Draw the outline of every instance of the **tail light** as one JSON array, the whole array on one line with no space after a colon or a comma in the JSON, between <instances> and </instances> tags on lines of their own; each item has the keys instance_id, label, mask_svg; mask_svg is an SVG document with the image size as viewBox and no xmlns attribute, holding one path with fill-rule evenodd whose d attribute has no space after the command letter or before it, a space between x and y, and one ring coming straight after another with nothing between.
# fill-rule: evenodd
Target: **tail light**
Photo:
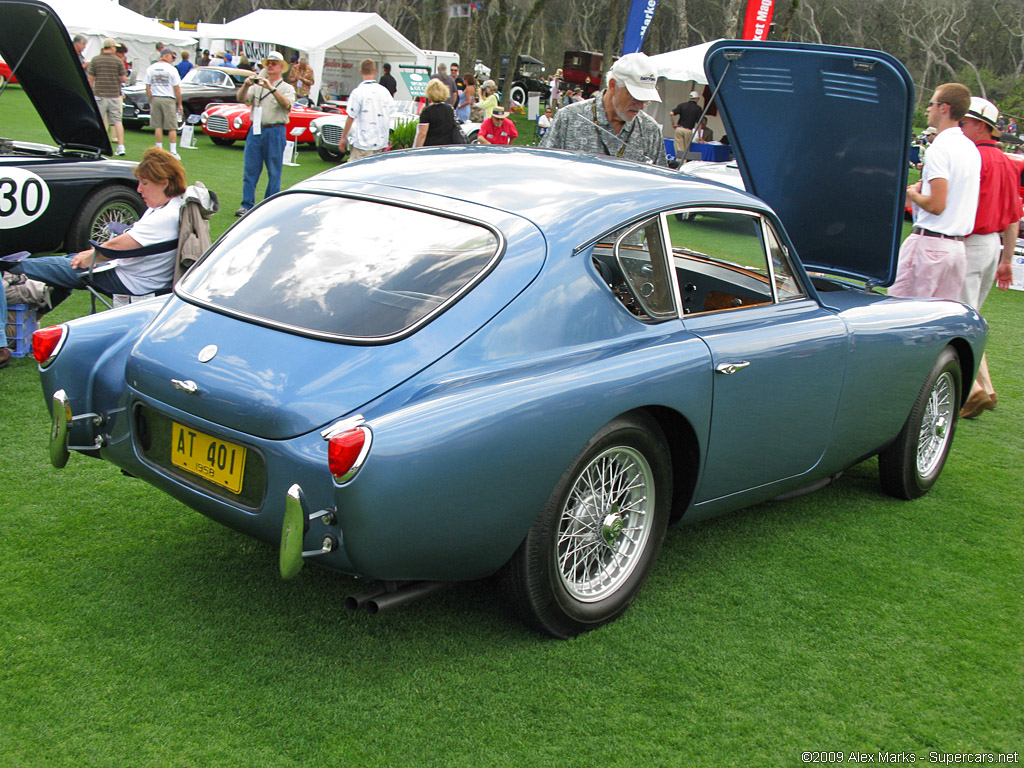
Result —
<instances>
[{"instance_id":1,"label":"tail light","mask_svg":"<svg viewBox=\"0 0 1024 768\"><path fill-rule=\"evenodd\" d=\"M372 434L367 426L358 426L332 435L328 439L328 463L331 474L337 482L343 483L352 479L361 467L368 453L372 439Z\"/></svg>"},{"instance_id":2,"label":"tail light","mask_svg":"<svg viewBox=\"0 0 1024 768\"><path fill-rule=\"evenodd\" d=\"M58 353L66 334L66 325L46 327L35 331L32 338L32 347L33 355L41 367L45 367L51 363Z\"/></svg>"}]
</instances>

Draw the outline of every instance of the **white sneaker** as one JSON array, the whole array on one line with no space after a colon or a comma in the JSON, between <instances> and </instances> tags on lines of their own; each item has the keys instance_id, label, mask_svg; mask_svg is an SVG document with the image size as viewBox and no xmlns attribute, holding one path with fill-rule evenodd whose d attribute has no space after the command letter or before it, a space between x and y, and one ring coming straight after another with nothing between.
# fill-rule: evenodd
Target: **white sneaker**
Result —
<instances>
[{"instance_id":1,"label":"white sneaker","mask_svg":"<svg viewBox=\"0 0 1024 768\"><path fill-rule=\"evenodd\" d=\"M116 156L124 156L126 153L125 148L123 145L119 145L116 150L115 155Z\"/></svg>"},{"instance_id":2,"label":"white sneaker","mask_svg":"<svg viewBox=\"0 0 1024 768\"><path fill-rule=\"evenodd\" d=\"M175 158L179 160L181 159L181 156L176 152L171 152L170 154Z\"/></svg>"}]
</instances>

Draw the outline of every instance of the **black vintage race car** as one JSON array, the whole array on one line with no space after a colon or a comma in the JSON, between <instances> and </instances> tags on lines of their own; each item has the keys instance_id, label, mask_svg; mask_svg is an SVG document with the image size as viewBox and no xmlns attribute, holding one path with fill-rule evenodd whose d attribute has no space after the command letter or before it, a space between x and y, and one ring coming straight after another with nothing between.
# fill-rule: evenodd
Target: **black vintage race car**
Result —
<instances>
[{"instance_id":1,"label":"black vintage race car","mask_svg":"<svg viewBox=\"0 0 1024 768\"><path fill-rule=\"evenodd\" d=\"M252 70L221 67L208 67L195 67L186 74L180 85L184 117L201 114L210 103L237 102L237 93L246 78L254 74ZM140 82L123 89L124 102L123 119L126 124L140 127L150 122L150 105L144 84Z\"/></svg>"},{"instance_id":2,"label":"black vintage race car","mask_svg":"<svg viewBox=\"0 0 1024 768\"><path fill-rule=\"evenodd\" d=\"M57 146L0 138L0 255L24 250L32 252L75 251L86 248L90 239L104 239L103 231L108 222L134 223L146 209L133 174L135 163L104 158L113 152L91 90L65 27L50 7L36 0L0 0L0 54L15 70L20 85L32 101Z\"/></svg>"}]
</instances>

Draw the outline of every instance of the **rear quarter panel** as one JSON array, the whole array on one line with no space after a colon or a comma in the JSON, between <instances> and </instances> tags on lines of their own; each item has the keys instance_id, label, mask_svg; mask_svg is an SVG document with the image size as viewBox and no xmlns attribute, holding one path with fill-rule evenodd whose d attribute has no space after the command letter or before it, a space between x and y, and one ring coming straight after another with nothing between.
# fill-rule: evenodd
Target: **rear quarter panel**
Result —
<instances>
[{"instance_id":1,"label":"rear quarter panel","mask_svg":"<svg viewBox=\"0 0 1024 768\"><path fill-rule=\"evenodd\" d=\"M621 413L654 405L675 409L696 424L705 441L711 393L709 354L703 342L684 331L677 321L645 325L627 312L601 282L586 253L554 259L542 276L490 323L431 368L362 411L375 436L370 458L354 480L334 493L347 554L360 572L384 578L468 579L494 572L511 556L576 455L603 425Z\"/></svg>"}]
</instances>

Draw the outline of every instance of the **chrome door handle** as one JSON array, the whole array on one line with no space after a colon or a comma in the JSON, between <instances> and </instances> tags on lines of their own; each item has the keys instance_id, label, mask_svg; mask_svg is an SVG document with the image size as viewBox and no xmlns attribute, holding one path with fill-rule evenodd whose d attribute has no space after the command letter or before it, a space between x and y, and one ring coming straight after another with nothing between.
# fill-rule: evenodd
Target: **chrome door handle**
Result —
<instances>
[{"instance_id":1,"label":"chrome door handle","mask_svg":"<svg viewBox=\"0 0 1024 768\"><path fill-rule=\"evenodd\" d=\"M741 362L729 363L724 363L718 364L715 368L715 373L728 374L732 374L750 365L750 361L739 361Z\"/></svg>"}]
</instances>

